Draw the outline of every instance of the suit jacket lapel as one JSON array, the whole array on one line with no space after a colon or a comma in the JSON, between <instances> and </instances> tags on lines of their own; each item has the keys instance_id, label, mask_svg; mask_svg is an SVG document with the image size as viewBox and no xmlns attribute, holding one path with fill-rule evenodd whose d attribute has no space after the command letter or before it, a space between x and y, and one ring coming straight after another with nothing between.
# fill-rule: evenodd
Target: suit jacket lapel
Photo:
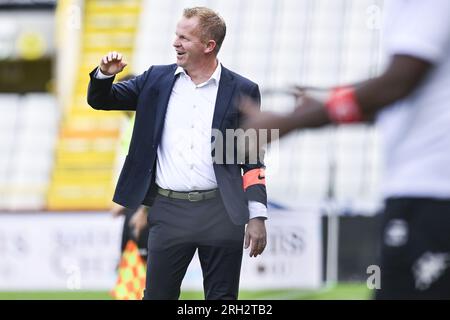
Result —
<instances>
[{"instance_id":1,"label":"suit jacket lapel","mask_svg":"<svg viewBox=\"0 0 450 320\"><path fill-rule=\"evenodd\" d=\"M213 120L212 124L212 128L220 129L222 123L227 111L231 104L230 103L234 89L235 84L233 80L233 77L229 70L222 66L221 79L220 79L218 91L215 106Z\"/></svg>"},{"instance_id":2,"label":"suit jacket lapel","mask_svg":"<svg viewBox=\"0 0 450 320\"><path fill-rule=\"evenodd\" d=\"M159 96L158 103L156 107L156 111L154 133L154 143L159 143L161 136L166 113L169 101L173 87L178 76L175 75L176 65L175 65L169 74L164 75L160 82Z\"/></svg>"}]
</instances>

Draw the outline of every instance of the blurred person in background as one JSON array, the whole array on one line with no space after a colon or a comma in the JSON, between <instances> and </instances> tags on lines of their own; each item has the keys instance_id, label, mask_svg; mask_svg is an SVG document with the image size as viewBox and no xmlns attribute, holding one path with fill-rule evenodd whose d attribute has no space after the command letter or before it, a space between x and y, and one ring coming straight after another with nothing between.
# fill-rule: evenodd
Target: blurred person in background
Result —
<instances>
[{"instance_id":1,"label":"blurred person in background","mask_svg":"<svg viewBox=\"0 0 450 320\"><path fill-rule=\"evenodd\" d=\"M146 262L147 258L148 230L149 230L147 220L148 209L145 205L139 206L137 210L129 209L123 206L116 203L113 203L111 210L113 217L124 216L124 222L122 230L121 245L121 252L123 253L126 247L127 243L131 240L135 241L139 249L139 253L142 259Z\"/></svg>"},{"instance_id":2,"label":"blurred person in background","mask_svg":"<svg viewBox=\"0 0 450 320\"><path fill-rule=\"evenodd\" d=\"M184 10L182 17L177 25L173 45L176 52L176 64L150 67L147 71L131 80L113 84L114 76L125 68L126 63L120 53L112 52L103 57L99 67L92 71L88 94L88 102L94 109L109 110L136 110L136 118L128 155L125 161L114 195L114 202L133 210L142 204L150 206L148 221L150 228L148 248L146 287L143 299L179 299L181 282L197 249L203 273L206 299L237 299L244 242L246 248L250 247L250 255L255 257L263 252L266 244L265 221L267 217L265 179L257 179L264 167L260 160L255 164L222 164L216 162L211 153L212 129L219 130L224 135L226 129L236 129L239 124L237 98L245 94L259 103L260 95L258 85L223 67L216 58L225 36L226 26L222 18L208 8L198 7Z\"/></svg>"},{"instance_id":3,"label":"blurred person in background","mask_svg":"<svg viewBox=\"0 0 450 320\"><path fill-rule=\"evenodd\" d=\"M385 1L384 49L389 58L389 63L386 69L380 76L358 84L337 88L331 92L327 100L321 102L302 91L297 92L297 105L294 111L285 115L267 112L261 112L248 100L242 102L241 108L250 118L243 127L265 129L279 129L280 138L293 130L320 127L330 124L344 124L364 121L375 116L385 145L385 173L384 184L385 210L383 214L381 256L381 287L375 294L376 299L450 299L450 89L450 0L439 0L428 2L417 0Z\"/></svg>"}]
</instances>

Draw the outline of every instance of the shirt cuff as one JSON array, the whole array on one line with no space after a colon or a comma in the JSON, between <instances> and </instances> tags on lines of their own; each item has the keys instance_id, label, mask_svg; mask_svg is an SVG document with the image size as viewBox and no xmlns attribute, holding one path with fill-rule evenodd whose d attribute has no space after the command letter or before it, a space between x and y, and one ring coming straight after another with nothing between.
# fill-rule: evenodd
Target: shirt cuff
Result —
<instances>
[{"instance_id":1,"label":"shirt cuff","mask_svg":"<svg viewBox=\"0 0 450 320\"><path fill-rule=\"evenodd\" d=\"M267 219L268 217L267 211L267 207L262 203L255 201L249 201L248 203L250 216L249 219L258 218L256 217Z\"/></svg>"},{"instance_id":2,"label":"shirt cuff","mask_svg":"<svg viewBox=\"0 0 450 320\"><path fill-rule=\"evenodd\" d=\"M100 79L107 79L113 77L113 75L105 75L105 74L101 72L100 68L99 66L95 75L95 78Z\"/></svg>"}]
</instances>

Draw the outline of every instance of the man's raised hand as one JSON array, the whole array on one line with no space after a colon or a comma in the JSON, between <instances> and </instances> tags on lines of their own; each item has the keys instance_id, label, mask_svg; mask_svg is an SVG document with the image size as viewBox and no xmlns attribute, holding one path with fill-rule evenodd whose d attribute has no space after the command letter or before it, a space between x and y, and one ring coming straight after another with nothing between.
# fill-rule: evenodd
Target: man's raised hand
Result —
<instances>
[{"instance_id":1,"label":"man's raised hand","mask_svg":"<svg viewBox=\"0 0 450 320\"><path fill-rule=\"evenodd\" d=\"M118 74L119 73L127 66L127 64L124 59L122 54L114 51L110 52L104 56L101 60L100 65L100 71L104 74L109 76Z\"/></svg>"}]
</instances>

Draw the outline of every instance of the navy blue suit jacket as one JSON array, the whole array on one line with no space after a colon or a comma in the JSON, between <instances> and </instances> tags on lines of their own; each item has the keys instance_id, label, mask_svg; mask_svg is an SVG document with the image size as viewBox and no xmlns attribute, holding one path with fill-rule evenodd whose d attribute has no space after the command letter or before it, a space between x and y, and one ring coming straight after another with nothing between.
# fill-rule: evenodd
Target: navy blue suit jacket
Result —
<instances>
[{"instance_id":1,"label":"navy blue suit jacket","mask_svg":"<svg viewBox=\"0 0 450 320\"><path fill-rule=\"evenodd\" d=\"M95 78L96 69L91 72L87 98L89 105L95 109L104 110L136 110L135 123L128 153L117 184L113 201L119 204L132 209L136 208L142 203L150 206L156 193L155 170L158 146L160 142L168 104L176 78L175 73L177 64L150 67L147 71L133 79L113 84L114 78L100 79ZM257 164L220 164L214 163L214 170L221 196L228 214L234 223L240 225L247 223L249 218L248 200L257 201L266 205L267 201L265 184L256 184L249 187L244 191L242 176L247 171L263 167L263 163L258 159ZM260 103L260 94L258 86L249 80L223 67L221 74L212 124L212 128L219 129L225 138L225 129L238 129L241 118L237 105L238 98L242 95L250 96Z\"/></svg>"}]
</instances>

